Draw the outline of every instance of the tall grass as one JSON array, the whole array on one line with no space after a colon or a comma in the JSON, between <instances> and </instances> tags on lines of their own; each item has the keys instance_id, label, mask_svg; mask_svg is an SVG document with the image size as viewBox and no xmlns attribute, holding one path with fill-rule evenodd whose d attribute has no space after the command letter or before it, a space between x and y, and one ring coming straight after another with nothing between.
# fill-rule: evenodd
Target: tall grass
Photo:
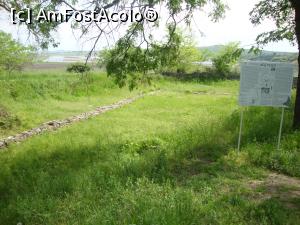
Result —
<instances>
[{"instance_id":1,"label":"tall grass","mask_svg":"<svg viewBox=\"0 0 300 225\"><path fill-rule=\"evenodd\" d=\"M256 199L257 191L250 188L247 184L248 180L262 179L267 172L251 163L259 164L261 157L255 158L263 145L269 145L269 151L273 151L272 144L278 129L277 116L280 112L275 109L256 108L248 110L245 115L246 119L243 141L243 152L237 154L235 149L238 133L239 113L235 94L239 85L236 81L209 83L183 83L164 80L159 80L154 84L162 90L155 95L141 99L131 105L58 131L33 138L20 145L14 145L0 155L0 224L16 224L20 222L27 224L162 224L170 225L176 224L297 224L300 218L298 206L290 208L276 197ZM284 130L284 147L293 137L293 143L288 146L296 152L299 145L298 134L292 134L287 123ZM271 114L277 114L268 118L272 123L262 119ZM257 148L256 153L250 154L251 149ZM289 111L286 115L287 122L290 117ZM299 157L294 154L293 158Z\"/></svg>"},{"instance_id":2,"label":"tall grass","mask_svg":"<svg viewBox=\"0 0 300 225\"><path fill-rule=\"evenodd\" d=\"M0 112L0 136L7 136L38 125L49 120L60 119L83 112L88 111L98 106L112 103L129 96L136 95L137 91L129 92L127 88L119 89L112 80L107 78L105 74L96 72L90 74L87 78L82 79L79 75L66 73L62 71L36 71L34 72L24 72L20 74L13 74L9 76L5 75L0 75Z\"/></svg>"}]
</instances>

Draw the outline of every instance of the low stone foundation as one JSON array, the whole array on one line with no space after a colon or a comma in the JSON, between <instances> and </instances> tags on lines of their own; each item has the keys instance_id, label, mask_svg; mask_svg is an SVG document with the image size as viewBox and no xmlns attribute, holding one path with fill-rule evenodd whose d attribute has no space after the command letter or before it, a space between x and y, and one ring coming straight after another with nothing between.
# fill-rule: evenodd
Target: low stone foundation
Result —
<instances>
[{"instance_id":1,"label":"low stone foundation","mask_svg":"<svg viewBox=\"0 0 300 225\"><path fill-rule=\"evenodd\" d=\"M51 131L56 130L59 128L64 127L75 122L88 119L88 118L93 117L118 108L136 101L136 100L145 96L144 94L141 94L137 96L132 98L128 98L120 101L111 105L99 107L92 111L83 113L78 115L69 117L63 120L55 120L47 122L43 124L38 127L28 130L16 135L10 136L6 138L2 139L0 139L0 149L6 148L9 144L13 143L17 143L23 141L32 136L38 135L47 131ZM152 92L146 95L151 95L155 93L153 92Z\"/></svg>"}]
</instances>

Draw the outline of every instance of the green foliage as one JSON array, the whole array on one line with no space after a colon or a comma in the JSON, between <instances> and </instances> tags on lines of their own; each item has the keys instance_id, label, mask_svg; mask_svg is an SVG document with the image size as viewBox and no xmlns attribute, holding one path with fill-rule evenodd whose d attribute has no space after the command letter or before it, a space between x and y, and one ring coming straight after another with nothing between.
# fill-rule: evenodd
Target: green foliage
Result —
<instances>
[{"instance_id":1,"label":"green foliage","mask_svg":"<svg viewBox=\"0 0 300 225\"><path fill-rule=\"evenodd\" d=\"M26 47L21 44L18 42L12 39L11 35L4 32L0 31L0 69L4 70L10 73L15 70L20 70L24 67L23 66L29 63L32 63L34 59L34 49L31 47Z\"/></svg>"},{"instance_id":2,"label":"green foliage","mask_svg":"<svg viewBox=\"0 0 300 225\"><path fill-rule=\"evenodd\" d=\"M260 0L255 6L253 10L252 10L250 14L251 18L250 19L253 24L257 25L261 24L264 20L269 19L275 21L276 29L271 31L262 33L257 37L256 41L259 47L264 45L270 42L277 42L283 40L287 40L291 42L291 43L295 43L296 39L295 30L295 23L294 21L295 17L295 13L292 7L291 0L271 0L273 1L265 0Z\"/></svg>"},{"instance_id":3,"label":"green foliage","mask_svg":"<svg viewBox=\"0 0 300 225\"><path fill-rule=\"evenodd\" d=\"M0 105L0 130L6 130L11 129L15 126L20 126L21 121L20 121L18 117L13 115L9 112L8 111L5 106Z\"/></svg>"},{"instance_id":4,"label":"green foliage","mask_svg":"<svg viewBox=\"0 0 300 225\"><path fill-rule=\"evenodd\" d=\"M277 199L275 198L271 198L257 205L257 207L249 210L249 216L255 218L255 219L258 223L262 225L279 224L283 225L289 223L289 224L293 224L297 225L293 221L287 222L290 219L287 217L291 216L290 211L287 207L284 207L282 203Z\"/></svg>"},{"instance_id":5,"label":"green foliage","mask_svg":"<svg viewBox=\"0 0 300 225\"><path fill-rule=\"evenodd\" d=\"M179 1L177 0L164 0L160 1L146 0L142 1L128 0L122 1L117 0L113 1L103 1L99 6L99 2L94 1L84 10L91 11L97 9L97 10L101 7L105 8L110 15L112 12L121 11L129 5L142 11L148 7L158 8L162 4L166 5L167 13L172 19L167 21L167 26L172 25L177 22L175 18L179 14L184 14L186 24L189 25L194 11L204 8L205 5L210 5L211 10L207 10L209 18L213 21L217 21L223 17L225 12L228 8L227 5L220 0L198 0L200 1L190 0ZM78 0L70 1L49 1L40 3L36 1L32 0L20 1L8 0L6 1L0 1L0 8L9 12L11 8L15 8L17 10L21 10L27 7L32 9L33 17L34 19L38 14L40 9L44 9L47 11L59 11L65 7L72 8L77 8ZM45 21L43 22L34 22L30 24L26 24L27 28L34 36L42 48L48 48L50 44L55 47L59 44L55 40L53 34L58 28L60 24L59 22L49 22ZM72 28L79 28L83 38L88 33L92 30L88 23L76 24L72 23ZM103 33L99 29L98 33ZM158 25L155 22L153 26Z\"/></svg>"},{"instance_id":6,"label":"green foliage","mask_svg":"<svg viewBox=\"0 0 300 225\"><path fill-rule=\"evenodd\" d=\"M256 40L257 46L253 46L251 50L257 52L261 46L263 46L270 42L276 42L284 40L288 40L293 44L298 44L298 49L300 49L300 33L299 29L300 27L300 23L299 16L295 15L300 8L299 0L274 0L270 1L266 0L260 0L250 14L251 18L251 22L256 25L260 24L267 19L275 21L276 26L275 30L269 32L265 32L259 35ZM300 112L299 107L300 103L300 99L297 96L295 106L296 104L294 115L294 128L296 129L300 127ZM299 91L297 87L297 93ZM300 65L297 66L300 68Z\"/></svg>"},{"instance_id":7,"label":"green foliage","mask_svg":"<svg viewBox=\"0 0 300 225\"><path fill-rule=\"evenodd\" d=\"M242 59L248 60L261 61L281 62L287 62L292 63L297 61L298 55L297 53L279 52L261 51L260 50L259 54L250 53L247 51L245 51L243 55L242 53Z\"/></svg>"},{"instance_id":8,"label":"green foliage","mask_svg":"<svg viewBox=\"0 0 300 225\"><path fill-rule=\"evenodd\" d=\"M159 44L153 44L144 49L136 44L130 37L126 36L118 41L115 47L110 50L106 50L101 53L99 62L101 66L105 66L108 76L113 76L117 84L121 87L125 86L128 80L128 85L131 91L136 87L140 81L141 83L145 82L149 83L150 81L149 73L160 70L160 68L166 67L171 65L175 65L178 57L178 51L182 38L179 34L175 33L170 37L170 41L167 45ZM138 35L138 29L130 35ZM134 26L130 28L132 30Z\"/></svg>"},{"instance_id":9,"label":"green foliage","mask_svg":"<svg viewBox=\"0 0 300 225\"><path fill-rule=\"evenodd\" d=\"M182 33L177 31L171 34L167 37L170 41L166 44L159 43L151 44L145 49L139 46L131 40L126 37L119 40L114 48L109 50L107 49L100 53L99 64L100 67L105 67L108 75L114 77L119 86L123 87L128 81L128 85L131 90L139 85L137 83L150 83L150 75L154 73L159 73L165 71L180 71L184 72L191 71L195 66L193 63L201 61L204 59L204 55L197 49L192 41L188 38L184 37ZM172 27L169 27L169 32L172 32Z\"/></svg>"},{"instance_id":10,"label":"green foliage","mask_svg":"<svg viewBox=\"0 0 300 225\"><path fill-rule=\"evenodd\" d=\"M56 40L55 36L53 35L57 30L58 26L62 23L52 21L52 22L45 21L39 22L33 20L31 24L27 23L23 24L34 38L42 49L46 49L50 46L57 47L59 43ZM33 0L16 1L14 0L8 0L6 1L0 1L0 8L5 10L9 12L13 8L18 11L23 10L26 8L30 8L32 11L32 18L36 18L42 8L46 11L58 11L64 4L60 1L55 1L41 2ZM25 10L25 15L23 15L24 19L28 19L27 10ZM76 0L71 2L76 4Z\"/></svg>"},{"instance_id":11,"label":"green foliage","mask_svg":"<svg viewBox=\"0 0 300 225\"><path fill-rule=\"evenodd\" d=\"M253 164L261 166L281 173L287 174L291 176L295 176L300 177L300 154L299 150L300 142L299 136L300 138L299 132L295 132L294 134L289 134L284 137L281 144L282 148L278 151L274 145L267 142L260 144L250 144L246 147L245 151L247 151L249 155L249 158ZM275 138L274 141L275 144Z\"/></svg>"},{"instance_id":12,"label":"green foliage","mask_svg":"<svg viewBox=\"0 0 300 225\"><path fill-rule=\"evenodd\" d=\"M126 37L121 39L117 42L116 47L111 50L107 51L102 57L102 62L106 67L106 69L108 76L113 76L117 84L121 87L125 86L127 81L131 90L136 86L137 82L141 81L147 81L147 72L155 69L158 63L154 57L154 49L149 49L145 50L135 45L132 40L130 40ZM127 80L128 76L130 78Z\"/></svg>"},{"instance_id":13,"label":"green foliage","mask_svg":"<svg viewBox=\"0 0 300 225\"><path fill-rule=\"evenodd\" d=\"M173 71L186 73L189 72L193 72L197 70L198 68L196 64L198 62L204 61L206 57L205 55L206 53L199 50L192 41L187 38L183 38L183 42L179 44L179 47L177 55L178 55L174 60L174 62L170 65L166 65L165 68L162 68L163 71Z\"/></svg>"},{"instance_id":14,"label":"green foliage","mask_svg":"<svg viewBox=\"0 0 300 225\"><path fill-rule=\"evenodd\" d=\"M68 65L67 70L66 68L67 72L74 73L82 74L85 73L90 72L91 68L88 64L82 63L75 63Z\"/></svg>"},{"instance_id":15,"label":"green foliage","mask_svg":"<svg viewBox=\"0 0 300 225\"><path fill-rule=\"evenodd\" d=\"M221 48L221 49L212 59L214 67L217 73L224 77L228 75L231 71L233 67L239 60L243 51L244 50L239 47L239 43L230 43L225 46Z\"/></svg>"},{"instance_id":16,"label":"green foliage","mask_svg":"<svg viewBox=\"0 0 300 225\"><path fill-rule=\"evenodd\" d=\"M169 17L165 25L168 33L167 38L163 39L163 43L158 43L154 39L150 28L157 28L159 25L159 21L152 23L133 23L129 28L125 34L118 39L115 49L111 53L111 60L106 60L108 75L114 77L119 86L123 86L127 83L130 89L134 89L139 83L150 83L148 72L168 66L174 67L178 61L178 49L180 41L180 37L176 32L178 24L183 20L187 26L190 26L193 13L198 10L203 9L206 5L210 5L207 10L208 16L214 23L224 17L225 12L228 8L226 4L220 0L201 0L197 1L193 0L183 0L185 1L171 0L155 1L151 0L141 1L129 0L121 1L117 0L115 1L103 1L99 6L99 2L94 1L84 10L97 10L102 7L108 10L108 14L122 10L130 5L142 12L148 8L159 8L162 4L166 6L166 13ZM33 9L33 17L35 17L41 8L53 11L58 11L65 6L77 8L77 1L49 1L42 4L38 4L34 1L4 1L0 6L9 12L10 8L22 9L26 6ZM52 36L52 32L57 30L59 23L50 23L46 21L39 23L26 24L28 30L33 33L42 48L47 48L49 44L58 45ZM82 38L92 30L88 23L75 24L73 23L71 28L80 30ZM104 34L118 32L118 28L112 30L109 26L104 29L99 29L95 43L95 46ZM148 45L142 49L141 45ZM128 28L127 23L123 24ZM186 68L179 68L180 71Z\"/></svg>"}]
</instances>

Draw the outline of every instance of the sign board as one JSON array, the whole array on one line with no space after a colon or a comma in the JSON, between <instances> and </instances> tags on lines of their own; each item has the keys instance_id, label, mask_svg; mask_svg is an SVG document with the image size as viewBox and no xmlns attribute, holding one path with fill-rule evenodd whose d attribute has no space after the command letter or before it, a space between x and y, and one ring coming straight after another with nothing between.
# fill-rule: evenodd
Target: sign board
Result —
<instances>
[{"instance_id":1,"label":"sign board","mask_svg":"<svg viewBox=\"0 0 300 225\"><path fill-rule=\"evenodd\" d=\"M253 62L250 61L241 63L241 74L240 91L239 102L241 106L265 106L282 107L286 107L289 105L291 98L291 91L293 83L293 79L294 67L292 64L284 63L262 62Z\"/></svg>"}]
</instances>

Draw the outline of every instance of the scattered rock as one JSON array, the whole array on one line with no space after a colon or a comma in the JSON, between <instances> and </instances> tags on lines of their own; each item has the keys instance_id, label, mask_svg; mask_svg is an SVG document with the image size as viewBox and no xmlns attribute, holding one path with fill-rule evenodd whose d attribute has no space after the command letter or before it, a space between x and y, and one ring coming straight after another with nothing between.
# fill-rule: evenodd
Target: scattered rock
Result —
<instances>
[{"instance_id":1,"label":"scattered rock","mask_svg":"<svg viewBox=\"0 0 300 225\"><path fill-rule=\"evenodd\" d=\"M10 136L5 139L8 141L14 140L14 137L12 136Z\"/></svg>"},{"instance_id":2,"label":"scattered rock","mask_svg":"<svg viewBox=\"0 0 300 225\"><path fill-rule=\"evenodd\" d=\"M142 94L135 97L122 100L114 104L107 106L98 107L93 111L88 112L80 114L76 116L72 116L66 119L62 120L55 120L44 123L40 126L21 133L13 136L10 136L1 140L0 141L0 149L7 147L10 143L23 141L24 140L34 135L40 134L47 131L55 130L59 128L78 121L87 119L101 114L111 110L119 108L123 106L131 103L144 96L146 94ZM152 92L147 95L151 95L155 93L156 92Z\"/></svg>"},{"instance_id":3,"label":"scattered rock","mask_svg":"<svg viewBox=\"0 0 300 225\"><path fill-rule=\"evenodd\" d=\"M5 142L1 141L0 142L0 149L6 147Z\"/></svg>"},{"instance_id":4,"label":"scattered rock","mask_svg":"<svg viewBox=\"0 0 300 225\"><path fill-rule=\"evenodd\" d=\"M47 122L48 125L53 126L55 123L55 121L51 121Z\"/></svg>"}]
</instances>

